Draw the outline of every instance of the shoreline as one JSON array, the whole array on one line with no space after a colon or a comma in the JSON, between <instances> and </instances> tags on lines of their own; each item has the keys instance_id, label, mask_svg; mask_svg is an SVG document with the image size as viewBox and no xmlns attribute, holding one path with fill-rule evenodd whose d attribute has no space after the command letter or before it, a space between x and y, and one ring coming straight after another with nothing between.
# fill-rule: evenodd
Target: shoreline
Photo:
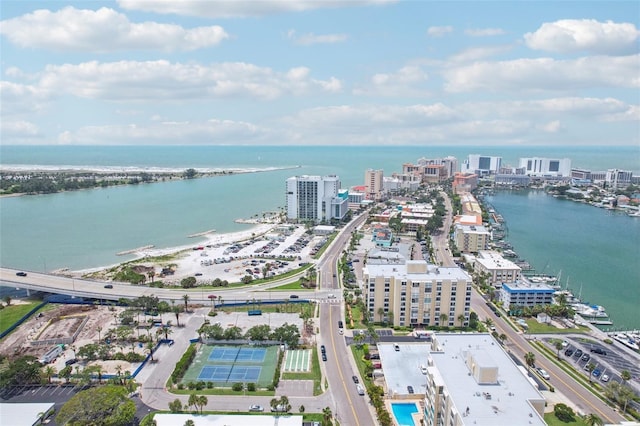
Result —
<instances>
[{"instance_id":1,"label":"shoreline","mask_svg":"<svg viewBox=\"0 0 640 426\"><path fill-rule=\"evenodd\" d=\"M256 224L248 229L240 231L216 234L204 234L197 237L202 239L186 245L158 248L151 246L145 246L118 252L129 255L133 255L132 259L127 260L118 263L91 268L72 270L67 268L63 268L51 271L52 274L69 275L80 278L86 274L94 273L102 271L130 262L151 258L172 255L177 255L183 252L192 252L196 247L206 245L229 245L238 242L261 236L268 233L280 223L263 223L261 224Z\"/></svg>"},{"instance_id":2,"label":"shoreline","mask_svg":"<svg viewBox=\"0 0 640 426\"><path fill-rule=\"evenodd\" d=\"M73 189L61 189L51 192L21 192L0 194L0 198L7 197L17 197L31 195L45 195L59 193L99 189L106 188L99 183L115 179L127 179L140 178L141 174L150 175L155 179L137 182L124 182L108 185L107 188L125 185L165 182L164 179L183 180L187 179L184 175L185 171L189 169L146 167L123 167L71 166L8 165L0 165L0 174L14 174L20 176L31 174L36 174L40 177L52 177L49 175L63 175L67 177L74 175L82 174L89 178L97 176L103 178L97 180L95 185L90 187ZM190 179L196 179L254 173L262 173L295 169L303 167L299 165L291 166L255 168L191 168L199 174Z\"/></svg>"}]
</instances>

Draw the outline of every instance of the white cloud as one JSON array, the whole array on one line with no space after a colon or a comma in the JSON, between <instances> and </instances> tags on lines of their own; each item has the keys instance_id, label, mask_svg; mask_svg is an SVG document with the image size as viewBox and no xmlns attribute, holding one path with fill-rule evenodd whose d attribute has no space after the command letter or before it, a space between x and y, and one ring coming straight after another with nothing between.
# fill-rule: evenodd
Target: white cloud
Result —
<instances>
[{"instance_id":1,"label":"white cloud","mask_svg":"<svg viewBox=\"0 0 640 426\"><path fill-rule=\"evenodd\" d=\"M69 93L82 98L117 100L166 100L199 99L234 97L246 97L264 99L273 99L287 94L300 95L317 91L334 92L341 89L341 84L337 79L321 80L309 78L310 71L303 67L295 68L283 73L268 68L240 62L214 64L206 66L193 63L183 64L160 60L158 61L127 61L100 63L95 61L78 64L50 65L42 72L39 84L47 90L58 93Z\"/></svg>"},{"instance_id":2,"label":"white cloud","mask_svg":"<svg viewBox=\"0 0 640 426\"><path fill-rule=\"evenodd\" d=\"M465 30L465 34L474 37L483 37L503 35L506 34L504 30L497 28L487 28L483 29L469 29Z\"/></svg>"},{"instance_id":3,"label":"white cloud","mask_svg":"<svg viewBox=\"0 0 640 426\"><path fill-rule=\"evenodd\" d=\"M43 109L49 98L47 91L39 87L32 85L27 85L6 81L0 81L0 103L1 105L0 112L2 116L7 116L25 113L35 112Z\"/></svg>"},{"instance_id":4,"label":"white cloud","mask_svg":"<svg viewBox=\"0 0 640 426\"><path fill-rule=\"evenodd\" d=\"M566 91L604 87L636 88L640 87L640 76L637 71L640 67L640 55L622 57L604 57L600 56L581 58L570 60L556 60L549 58L523 59L495 62L479 62L468 66L454 67L445 70L443 74L446 80L445 89L450 92L489 91Z\"/></svg>"},{"instance_id":5,"label":"white cloud","mask_svg":"<svg viewBox=\"0 0 640 426\"><path fill-rule=\"evenodd\" d=\"M302 34L297 34L295 30L289 30L286 36L296 44L301 45L326 44L331 44L343 42L347 40L348 36L345 34L332 34L316 35L312 33Z\"/></svg>"},{"instance_id":6,"label":"white cloud","mask_svg":"<svg viewBox=\"0 0 640 426\"><path fill-rule=\"evenodd\" d=\"M378 96L422 96L426 95L426 90L419 85L428 79L427 73L423 71L421 67L413 65L409 65L400 69L393 73L379 73L372 76L369 82L366 86L356 88L353 92L355 95Z\"/></svg>"},{"instance_id":7,"label":"white cloud","mask_svg":"<svg viewBox=\"0 0 640 426\"><path fill-rule=\"evenodd\" d=\"M441 37L454 31L452 26L433 26L428 28L427 33L429 36L434 37Z\"/></svg>"},{"instance_id":8,"label":"white cloud","mask_svg":"<svg viewBox=\"0 0 640 426\"><path fill-rule=\"evenodd\" d=\"M577 20L567 19L543 24L536 32L524 34L525 43L532 49L561 53L583 52L584 51L596 54L609 55L627 54L638 51L638 40L640 33L633 23L600 22L592 19Z\"/></svg>"},{"instance_id":9,"label":"white cloud","mask_svg":"<svg viewBox=\"0 0 640 426\"><path fill-rule=\"evenodd\" d=\"M133 23L123 14L108 8L101 8L97 10L82 10L71 7L66 7L56 12L42 9L22 16L2 21L0 31L13 43L21 47L50 49L60 51L110 52L124 50L150 49L166 51L194 50L217 45L229 36L221 26L211 26L186 29L176 24L164 24L153 22Z\"/></svg>"},{"instance_id":10,"label":"white cloud","mask_svg":"<svg viewBox=\"0 0 640 426\"><path fill-rule=\"evenodd\" d=\"M466 49L448 58L452 61L457 62L469 62L476 61L498 55L502 54L509 51L513 47L504 45L506 46L491 46L475 47Z\"/></svg>"},{"instance_id":11,"label":"white cloud","mask_svg":"<svg viewBox=\"0 0 640 426\"><path fill-rule=\"evenodd\" d=\"M20 120L13 121L11 120L0 120L0 133L3 137L22 138L31 138L40 136L40 132L37 125L31 122Z\"/></svg>"},{"instance_id":12,"label":"white cloud","mask_svg":"<svg viewBox=\"0 0 640 426\"><path fill-rule=\"evenodd\" d=\"M261 143L268 131L250 123L238 121L212 119L205 121L196 122L182 121L167 121L147 123L143 125L134 123L122 125L84 126L75 131L63 131L58 136L58 142L66 144L99 145L116 143L120 145L137 144L143 145L166 144L196 144Z\"/></svg>"},{"instance_id":13,"label":"white cloud","mask_svg":"<svg viewBox=\"0 0 640 426\"><path fill-rule=\"evenodd\" d=\"M214 18L253 17L270 15L279 13L298 12L324 8L335 8L374 5L382 5L395 2L398 0L365 0L351 1L329 0L235 0L211 2L200 0L118 0L119 6L125 9L134 10L139 10L164 14L170 14Z\"/></svg>"},{"instance_id":14,"label":"white cloud","mask_svg":"<svg viewBox=\"0 0 640 426\"><path fill-rule=\"evenodd\" d=\"M559 120L555 120L544 124L540 126L541 130L542 130L549 133L556 133L561 130L561 124Z\"/></svg>"}]
</instances>

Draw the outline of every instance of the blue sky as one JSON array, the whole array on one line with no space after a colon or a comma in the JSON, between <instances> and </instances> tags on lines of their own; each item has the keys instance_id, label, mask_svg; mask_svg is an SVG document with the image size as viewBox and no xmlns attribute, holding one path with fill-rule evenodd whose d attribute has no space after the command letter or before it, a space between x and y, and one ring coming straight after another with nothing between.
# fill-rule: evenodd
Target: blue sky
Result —
<instances>
[{"instance_id":1,"label":"blue sky","mask_svg":"<svg viewBox=\"0 0 640 426\"><path fill-rule=\"evenodd\" d=\"M366 1L288 0L220 1L134 0L75 2L2 1L0 29L0 137L3 145L178 145L182 144L353 145L640 145L640 1L470 1Z\"/></svg>"}]
</instances>

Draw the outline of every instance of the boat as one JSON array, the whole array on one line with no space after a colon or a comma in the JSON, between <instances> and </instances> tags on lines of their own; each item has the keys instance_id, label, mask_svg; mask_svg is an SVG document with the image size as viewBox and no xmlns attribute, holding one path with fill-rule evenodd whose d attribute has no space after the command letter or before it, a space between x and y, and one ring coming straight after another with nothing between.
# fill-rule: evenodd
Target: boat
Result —
<instances>
[{"instance_id":1,"label":"boat","mask_svg":"<svg viewBox=\"0 0 640 426\"><path fill-rule=\"evenodd\" d=\"M612 336L617 341L632 349L636 351L640 351L640 346L639 346L637 341L632 337L625 333L618 333Z\"/></svg>"},{"instance_id":2,"label":"boat","mask_svg":"<svg viewBox=\"0 0 640 426\"><path fill-rule=\"evenodd\" d=\"M574 310L578 314L585 318L608 318L605 308L599 305L591 305L587 303L574 303L570 305Z\"/></svg>"}]
</instances>

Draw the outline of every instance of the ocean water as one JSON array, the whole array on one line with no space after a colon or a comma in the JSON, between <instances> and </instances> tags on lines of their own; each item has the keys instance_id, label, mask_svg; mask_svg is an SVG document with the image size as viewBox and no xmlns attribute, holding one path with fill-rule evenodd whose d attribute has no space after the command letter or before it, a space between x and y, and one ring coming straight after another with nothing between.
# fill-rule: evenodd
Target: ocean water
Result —
<instances>
[{"instance_id":1,"label":"ocean water","mask_svg":"<svg viewBox=\"0 0 640 426\"><path fill-rule=\"evenodd\" d=\"M639 147L493 147L437 146L363 147L345 146L305 147L268 146L68 147L46 146L36 147L0 146L0 166L66 166L159 168L182 169L297 167L292 169L206 178L44 195L0 198L0 265L36 271L64 268L83 269L115 264L129 259L116 253L148 245L160 248L195 244L198 240L187 236L212 229L218 232L229 232L246 229L247 225L233 223L236 218L247 218L285 206L285 179L294 175L339 175L343 187L362 184L366 168L383 169L386 175L401 171L403 162L414 162L421 157L437 158L451 155L457 157L460 163L470 154L501 155L505 164L516 165L520 156L571 157L573 166L594 170L613 168L636 170L640 167ZM617 307L608 299L640 301L637 292L640 282L637 268L625 268L631 264L638 265L638 218L606 216L606 211L542 196L535 197L497 193L493 202L507 220L518 252L537 268L552 272L562 270L574 289L582 281L584 298L603 305L611 312L617 312ZM557 226L566 232L564 239L585 239L579 249L572 252L559 250L556 256L549 256L550 250L558 244L554 239L562 234L550 226L565 212L568 216ZM589 279L602 268L611 272L597 281ZM640 329L640 318L632 319L619 322ZM617 259L617 263L601 262L603 252ZM515 223L524 215L526 226L519 230ZM606 229L596 236L595 231L602 226L615 227L617 231ZM603 298L594 289L610 286ZM537 211L538 206L547 202L556 203ZM573 262L574 257L584 258L582 262ZM555 231L548 234L543 233L547 228ZM512 210L521 203L520 210Z\"/></svg>"}]
</instances>

